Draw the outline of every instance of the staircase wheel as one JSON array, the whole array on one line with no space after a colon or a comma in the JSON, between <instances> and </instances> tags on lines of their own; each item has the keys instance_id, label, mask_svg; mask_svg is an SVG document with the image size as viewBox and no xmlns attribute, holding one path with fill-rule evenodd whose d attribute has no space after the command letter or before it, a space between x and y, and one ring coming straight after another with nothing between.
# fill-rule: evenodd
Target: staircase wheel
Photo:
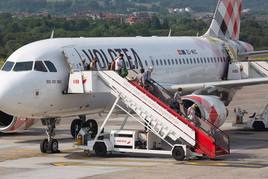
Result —
<instances>
[{"instance_id":1,"label":"staircase wheel","mask_svg":"<svg viewBox=\"0 0 268 179\"><path fill-rule=\"evenodd\" d=\"M183 148L184 147L178 146L177 146L173 148L172 152L172 156L175 160L179 161L183 161L185 158L185 152Z\"/></svg>"},{"instance_id":2,"label":"staircase wheel","mask_svg":"<svg viewBox=\"0 0 268 179\"><path fill-rule=\"evenodd\" d=\"M104 142L96 142L94 146L94 149L96 156L101 157L106 157L107 155L107 148Z\"/></svg>"}]
</instances>

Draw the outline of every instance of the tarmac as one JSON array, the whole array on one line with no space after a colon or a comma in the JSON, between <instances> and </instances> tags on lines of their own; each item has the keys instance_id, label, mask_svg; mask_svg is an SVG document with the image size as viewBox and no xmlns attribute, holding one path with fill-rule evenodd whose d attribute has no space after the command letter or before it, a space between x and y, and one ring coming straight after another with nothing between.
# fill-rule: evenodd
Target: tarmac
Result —
<instances>
[{"instance_id":1,"label":"tarmac","mask_svg":"<svg viewBox=\"0 0 268 179\"><path fill-rule=\"evenodd\" d=\"M205 178L230 179L249 179L268 178L268 131L257 132L246 129L238 129L231 126L234 119L233 108L239 106L251 113L261 111L268 101L267 85L261 85L259 86L245 87L236 94L233 101L228 108L230 116L222 128L230 136L231 146L231 155L214 160L202 159L178 162L169 156L122 154L115 154L105 158L98 158L93 154L89 155L83 151L74 148L72 139L69 130L72 119L63 119L56 132L59 140L61 153L55 154L42 154L39 149L39 142L46 137L43 127L39 124L35 125L31 130L14 134L0 134L0 178L7 179L12 179L17 178L24 179L45 179L49 178L64 179L82 179L86 178L99 179L107 178L112 179L121 179L152 178L185 179L196 178L201 179ZM110 128L118 127L123 117L115 116L109 124ZM128 124L129 128L137 128L136 124L130 121ZM89 116L99 121L106 116Z\"/></svg>"}]
</instances>

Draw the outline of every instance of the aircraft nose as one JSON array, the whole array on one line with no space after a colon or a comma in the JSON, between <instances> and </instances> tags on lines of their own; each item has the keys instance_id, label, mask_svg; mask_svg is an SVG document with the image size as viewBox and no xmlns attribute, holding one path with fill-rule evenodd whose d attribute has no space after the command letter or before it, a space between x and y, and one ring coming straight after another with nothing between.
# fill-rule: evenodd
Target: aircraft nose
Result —
<instances>
[{"instance_id":1,"label":"aircraft nose","mask_svg":"<svg viewBox=\"0 0 268 179\"><path fill-rule=\"evenodd\" d=\"M1 83L0 88L0 110L4 110L4 108L8 107L10 100L7 99L10 97L9 89L10 87L8 81L7 83L7 79L6 75L4 75L0 74L0 85Z\"/></svg>"}]
</instances>

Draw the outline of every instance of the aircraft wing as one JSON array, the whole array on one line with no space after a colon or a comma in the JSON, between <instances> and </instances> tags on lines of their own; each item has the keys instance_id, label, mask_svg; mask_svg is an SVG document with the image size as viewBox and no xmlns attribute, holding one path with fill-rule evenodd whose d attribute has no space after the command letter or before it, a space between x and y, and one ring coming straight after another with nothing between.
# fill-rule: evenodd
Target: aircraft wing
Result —
<instances>
[{"instance_id":1,"label":"aircraft wing","mask_svg":"<svg viewBox=\"0 0 268 179\"><path fill-rule=\"evenodd\" d=\"M182 88L185 93L191 93L197 90L206 88L211 87L218 87L227 89L231 89L240 88L244 86L256 85L261 84L268 84L268 77L263 78L247 79L237 80L219 81L215 82L199 83L188 84L184 84L162 85L166 87L166 89L172 92L175 92L179 87Z\"/></svg>"},{"instance_id":2,"label":"aircraft wing","mask_svg":"<svg viewBox=\"0 0 268 179\"><path fill-rule=\"evenodd\" d=\"M250 58L255 58L268 57L268 50L262 50L264 51L259 51L247 52L238 54L238 57L243 58L249 57Z\"/></svg>"}]
</instances>

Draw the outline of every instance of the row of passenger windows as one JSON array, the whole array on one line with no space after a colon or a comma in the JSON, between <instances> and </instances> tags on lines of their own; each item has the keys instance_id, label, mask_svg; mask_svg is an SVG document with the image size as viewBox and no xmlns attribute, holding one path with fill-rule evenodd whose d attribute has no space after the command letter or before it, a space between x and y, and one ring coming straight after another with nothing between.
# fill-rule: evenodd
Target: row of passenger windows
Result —
<instances>
[{"instance_id":1,"label":"row of passenger windows","mask_svg":"<svg viewBox=\"0 0 268 179\"><path fill-rule=\"evenodd\" d=\"M30 61L24 62L20 62L14 63L16 62L7 61L4 65L2 69L0 70L5 71L10 71L12 70L16 72L26 71L30 71L35 70L33 71L48 72L57 72L57 70L54 64L50 61L34 61L36 62Z\"/></svg>"},{"instance_id":2,"label":"row of passenger windows","mask_svg":"<svg viewBox=\"0 0 268 179\"><path fill-rule=\"evenodd\" d=\"M223 57L213 57L209 58L210 57L206 58L191 58L173 59L163 59L150 60L150 64L149 63L146 59L145 61L145 65L147 66L151 65L154 66L164 66L171 65L188 64L199 64L216 63L223 63L227 61L227 59Z\"/></svg>"}]
</instances>

